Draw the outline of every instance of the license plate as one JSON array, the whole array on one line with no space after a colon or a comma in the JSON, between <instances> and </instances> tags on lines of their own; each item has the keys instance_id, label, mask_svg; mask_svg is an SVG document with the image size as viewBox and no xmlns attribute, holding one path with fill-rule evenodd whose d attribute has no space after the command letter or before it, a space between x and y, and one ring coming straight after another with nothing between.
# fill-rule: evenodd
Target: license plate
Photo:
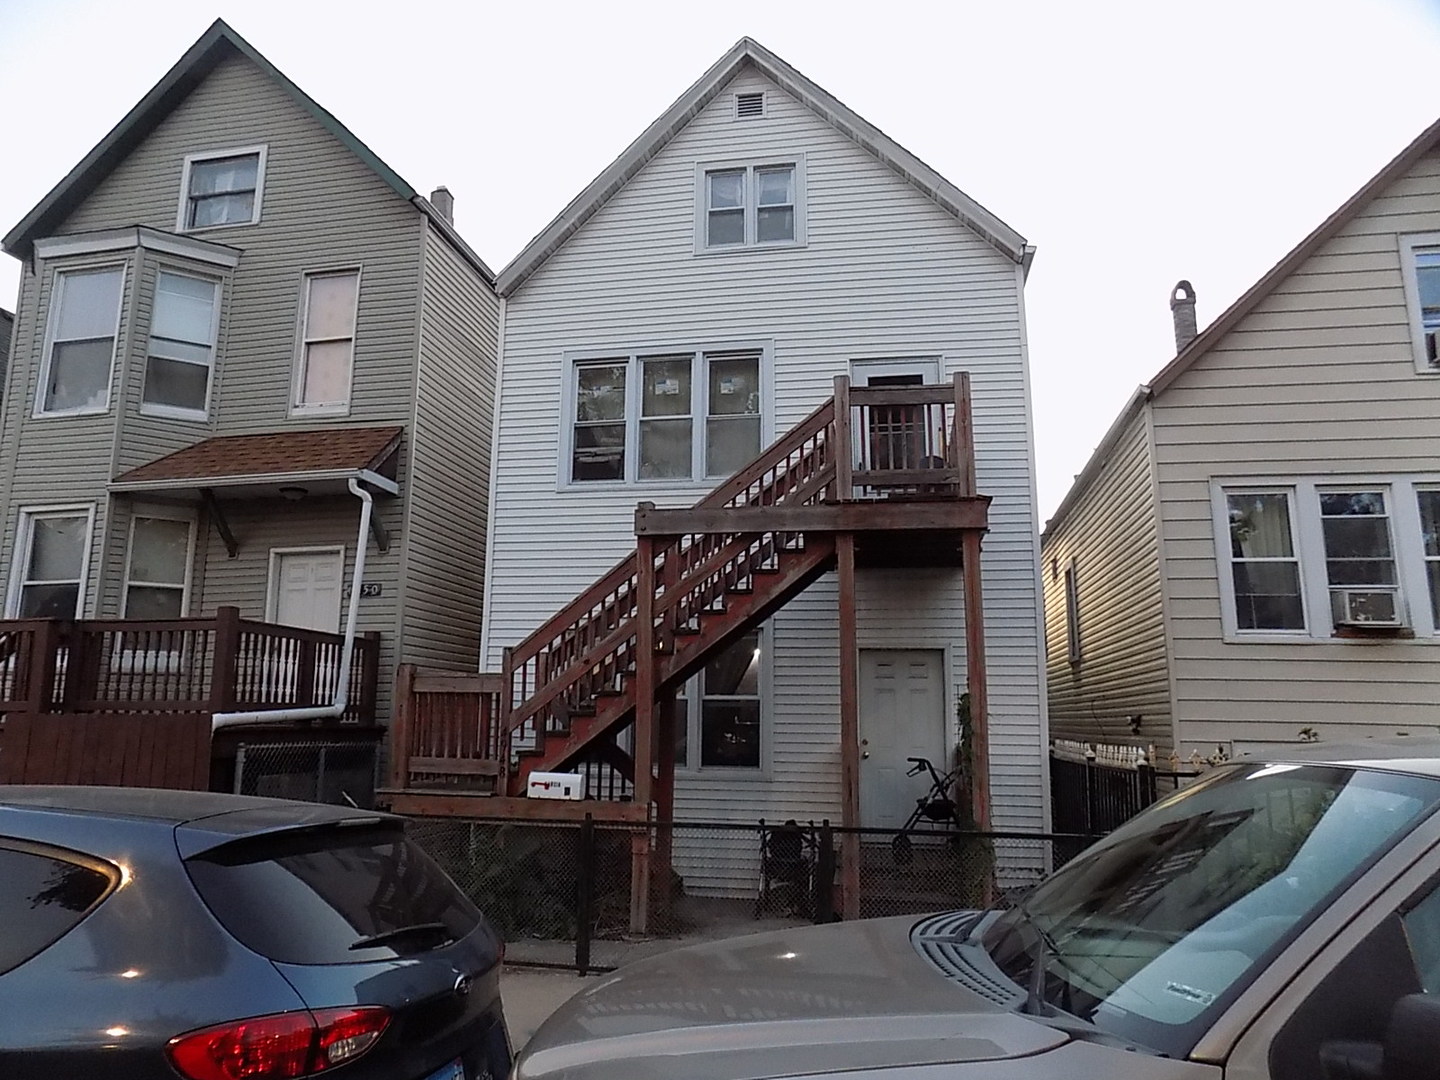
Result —
<instances>
[{"instance_id":1,"label":"license plate","mask_svg":"<svg viewBox=\"0 0 1440 1080\"><path fill-rule=\"evenodd\" d=\"M462 1062L459 1058L443 1066L427 1076L423 1080L465 1080L465 1074Z\"/></svg>"}]
</instances>

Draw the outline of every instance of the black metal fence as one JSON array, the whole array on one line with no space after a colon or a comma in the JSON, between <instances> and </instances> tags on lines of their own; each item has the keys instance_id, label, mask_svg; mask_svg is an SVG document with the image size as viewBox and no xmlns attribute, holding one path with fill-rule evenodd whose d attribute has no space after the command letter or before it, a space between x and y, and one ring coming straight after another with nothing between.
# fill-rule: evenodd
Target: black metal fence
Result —
<instances>
[{"instance_id":1,"label":"black metal fence","mask_svg":"<svg viewBox=\"0 0 1440 1080\"><path fill-rule=\"evenodd\" d=\"M1008 905L1087 844L1089 838L1051 834L914 831L899 845L894 831L838 828L826 822L679 822L661 827L593 821L429 819L412 819L409 830L505 934L510 960L586 970L607 970L627 960L681 944L841 918L847 910L859 917L917 914L949 909ZM635 859L649 863L649 895L636 896ZM643 906L643 932L636 932L636 905Z\"/></svg>"},{"instance_id":2,"label":"black metal fence","mask_svg":"<svg viewBox=\"0 0 1440 1080\"><path fill-rule=\"evenodd\" d=\"M237 748L233 789L235 793L336 804L346 804L366 808L374 806L378 766L377 745L374 741L323 741L296 740L241 743Z\"/></svg>"},{"instance_id":3,"label":"black metal fence","mask_svg":"<svg viewBox=\"0 0 1440 1080\"><path fill-rule=\"evenodd\" d=\"M1089 755L1075 756L1052 752L1050 759L1050 782L1053 826L1057 831L1095 836L1107 834L1166 794L1200 773L1158 770L1152 766L1144 755L1137 755L1133 762L1109 762L1099 759L1092 750Z\"/></svg>"}]
</instances>

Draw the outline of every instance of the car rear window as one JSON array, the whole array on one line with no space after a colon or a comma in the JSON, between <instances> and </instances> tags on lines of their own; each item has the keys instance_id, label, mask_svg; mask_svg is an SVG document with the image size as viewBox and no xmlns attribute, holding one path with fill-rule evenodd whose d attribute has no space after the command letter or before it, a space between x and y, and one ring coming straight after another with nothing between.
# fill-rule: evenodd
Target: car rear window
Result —
<instances>
[{"instance_id":1,"label":"car rear window","mask_svg":"<svg viewBox=\"0 0 1440 1080\"><path fill-rule=\"evenodd\" d=\"M119 873L46 846L0 840L0 974L29 960L68 933L107 896L119 879Z\"/></svg>"},{"instance_id":2,"label":"car rear window","mask_svg":"<svg viewBox=\"0 0 1440 1080\"><path fill-rule=\"evenodd\" d=\"M482 915L429 857L398 828L331 828L244 839L187 860L186 866L201 897L228 931L244 945L275 961L300 964L331 964L412 955L461 939L477 927Z\"/></svg>"}]
</instances>

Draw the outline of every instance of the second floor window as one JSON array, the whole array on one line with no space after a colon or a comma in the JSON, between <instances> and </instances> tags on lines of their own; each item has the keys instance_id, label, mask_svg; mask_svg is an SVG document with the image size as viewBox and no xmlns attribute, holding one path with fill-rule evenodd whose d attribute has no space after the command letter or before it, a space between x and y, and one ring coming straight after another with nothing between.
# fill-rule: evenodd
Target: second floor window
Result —
<instances>
[{"instance_id":1,"label":"second floor window","mask_svg":"<svg viewBox=\"0 0 1440 1080\"><path fill-rule=\"evenodd\" d=\"M257 147L205 155L193 155L186 158L182 178L182 198L178 226L180 231L253 224L259 220L265 161L265 149Z\"/></svg>"},{"instance_id":2,"label":"second floor window","mask_svg":"<svg viewBox=\"0 0 1440 1080\"><path fill-rule=\"evenodd\" d=\"M685 481L728 476L746 465L761 450L760 350L646 353L575 363L572 386L573 417L568 481Z\"/></svg>"},{"instance_id":3,"label":"second floor window","mask_svg":"<svg viewBox=\"0 0 1440 1080\"><path fill-rule=\"evenodd\" d=\"M36 414L99 412L107 410L118 327L124 270L120 266L94 270L57 272L52 292L52 311Z\"/></svg>"},{"instance_id":4,"label":"second floor window","mask_svg":"<svg viewBox=\"0 0 1440 1080\"><path fill-rule=\"evenodd\" d=\"M294 411L316 413L349 411L359 279L359 270L307 274L304 286L300 349L297 368L294 401Z\"/></svg>"},{"instance_id":5,"label":"second floor window","mask_svg":"<svg viewBox=\"0 0 1440 1080\"><path fill-rule=\"evenodd\" d=\"M703 221L702 225L703 249L710 250L754 246L795 244L803 239L800 224L800 171L794 163L777 164L704 170L702 192Z\"/></svg>"},{"instance_id":6,"label":"second floor window","mask_svg":"<svg viewBox=\"0 0 1440 1080\"><path fill-rule=\"evenodd\" d=\"M219 287L215 281L162 271L157 278L142 398L146 410L189 418L203 418L207 412L214 362Z\"/></svg>"}]
</instances>

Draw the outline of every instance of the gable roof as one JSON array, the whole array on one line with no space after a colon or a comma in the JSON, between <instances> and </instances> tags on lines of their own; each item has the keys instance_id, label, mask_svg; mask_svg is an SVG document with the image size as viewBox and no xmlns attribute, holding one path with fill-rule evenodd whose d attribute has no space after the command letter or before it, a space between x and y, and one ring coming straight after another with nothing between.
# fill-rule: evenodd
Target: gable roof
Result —
<instances>
[{"instance_id":1,"label":"gable roof","mask_svg":"<svg viewBox=\"0 0 1440 1080\"><path fill-rule=\"evenodd\" d=\"M794 68L749 37L744 37L711 67L547 225L499 274L496 291L503 297L512 294L721 92L742 67L751 66L978 234L1007 257L1028 269L1034 251L1017 232L934 170Z\"/></svg>"},{"instance_id":2,"label":"gable roof","mask_svg":"<svg viewBox=\"0 0 1440 1080\"><path fill-rule=\"evenodd\" d=\"M1174 357L1147 383L1139 386L1108 434L1104 437L1044 528L1044 535L1052 533L1098 475L1115 437L1139 408L1167 389L1312 255L1357 216L1368 203L1402 177L1425 155L1440 145L1440 119L1436 120L1287 254Z\"/></svg>"},{"instance_id":3,"label":"gable roof","mask_svg":"<svg viewBox=\"0 0 1440 1080\"><path fill-rule=\"evenodd\" d=\"M434 223L450 243L493 285L495 275L458 235L452 225L362 141L279 70L225 22L218 18L126 116L0 241L4 249L21 260L29 256L36 239L46 236L63 222L135 148L157 128L221 62L235 56L246 58L283 88L301 108L358 157L400 197L412 203Z\"/></svg>"}]
</instances>

